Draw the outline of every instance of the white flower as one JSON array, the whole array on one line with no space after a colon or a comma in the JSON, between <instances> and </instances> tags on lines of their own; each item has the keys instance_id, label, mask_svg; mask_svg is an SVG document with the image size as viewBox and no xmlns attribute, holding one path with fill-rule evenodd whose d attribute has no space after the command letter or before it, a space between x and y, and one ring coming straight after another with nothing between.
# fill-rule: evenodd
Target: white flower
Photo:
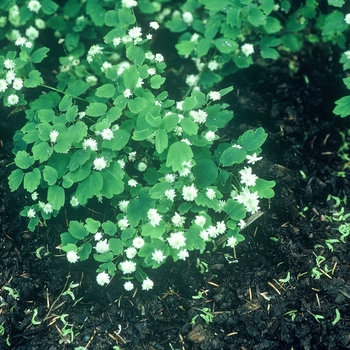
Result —
<instances>
[{"instance_id":1,"label":"white flower","mask_svg":"<svg viewBox=\"0 0 350 350\"><path fill-rule=\"evenodd\" d=\"M34 22L36 27L39 29L43 29L46 28L46 24L42 19L38 18L36 18Z\"/></svg>"},{"instance_id":2,"label":"white flower","mask_svg":"<svg viewBox=\"0 0 350 350\"><path fill-rule=\"evenodd\" d=\"M113 131L109 128L105 128L107 129L104 129L101 133L102 138L105 140L110 140L114 138L114 136Z\"/></svg>"},{"instance_id":3,"label":"white flower","mask_svg":"<svg viewBox=\"0 0 350 350\"><path fill-rule=\"evenodd\" d=\"M217 237L219 233L217 229L217 227L216 227L212 225L207 228L207 232L210 238L215 238Z\"/></svg>"},{"instance_id":4,"label":"white flower","mask_svg":"<svg viewBox=\"0 0 350 350\"><path fill-rule=\"evenodd\" d=\"M6 59L4 62L4 67L7 69L14 69L15 67L15 63L14 61L10 59Z\"/></svg>"},{"instance_id":5,"label":"white flower","mask_svg":"<svg viewBox=\"0 0 350 350\"><path fill-rule=\"evenodd\" d=\"M191 87L195 86L197 83L199 79L199 77L200 76L196 75L190 74L192 75L187 75L186 80L186 84L190 86Z\"/></svg>"},{"instance_id":6,"label":"white flower","mask_svg":"<svg viewBox=\"0 0 350 350\"><path fill-rule=\"evenodd\" d=\"M149 68L147 71L150 76L151 74L151 76L156 74L156 70L153 68Z\"/></svg>"},{"instance_id":7,"label":"white flower","mask_svg":"<svg viewBox=\"0 0 350 350\"><path fill-rule=\"evenodd\" d=\"M205 217L201 215L197 215L195 218L195 224L203 228L203 226L204 226L206 222L206 218Z\"/></svg>"},{"instance_id":8,"label":"white flower","mask_svg":"<svg viewBox=\"0 0 350 350\"><path fill-rule=\"evenodd\" d=\"M135 247L127 247L129 248L125 249L125 253L128 259L133 259L137 253L137 251Z\"/></svg>"},{"instance_id":9,"label":"white flower","mask_svg":"<svg viewBox=\"0 0 350 350\"><path fill-rule=\"evenodd\" d=\"M345 21L349 26L350 22L350 13L348 14L346 14L345 17Z\"/></svg>"},{"instance_id":10,"label":"white flower","mask_svg":"<svg viewBox=\"0 0 350 350\"><path fill-rule=\"evenodd\" d=\"M221 97L220 92L215 91L211 91L209 94L209 98L214 101L219 100L220 100Z\"/></svg>"},{"instance_id":11,"label":"white flower","mask_svg":"<svg viewBox=\"0 0 350 350\"><path fill-rule=\"evenodd\" d=\"M101 232L96 232L94 236L94 240L97 241L101 240L102 236L103 236Z\"/></svg>"},{"instance_id":12,"label":"white flower","mask_svg":"<svg viewBox=\"0 0 350 350\"><path fill-rule=\"evenodd\" d=\"M345 54L345 55L348 60L350 59L350 50L347 51L343 53Z\"/></svg>"},{"instance_id":13,"label":"white flower","mask_svg":"<svg viewBox=\"0 0 350 350\"><path fill-rule=\"evenodd\" d=\"M136 263L132 261L128 260L127 260L120 263L120 268L123 274L128 274L132 273L136 271Z\"/></svg>"},{"instance_id":14,"label":"white flower","mask_svg":"<svg viewBox=\"0 0 350 350\"><path fill-rule=\"evenodd\" d=\"M53 212L53 208L51 204L49 203L45 203L47 204L44 204L42 208L45 214L49 214Z\"/></svg>"},{"instance_id":15,"label":"white flower","mask_svg":"<svg viewBox=\"0 0 350 350\"><path fill-rule=\"evenodd\" d=\"M23 86L23 80L20 78L15 78L13 81L12 88L13 86L13 89L17 90L21 90Z\"/></svg>"},{"instance_id":16,"label":"white flower","mask_svg":"<svg viewBox=\"0 0 350 350\"><path fill-rule=\"evenodd\" d=\"M164 61L164 59L163 55L158 53L159 54L156 54L154 59L155 59L156 62L160 63Z\"/></svg>"},{"instance_id":17,"label":"white flower","mask_svg":"<svg viewBox=\"0 0 350 350\"><path fill-rule=\"evenodd\" d=\"M182 190L183 199L187 201L192 201L197 197L198 191L194 186L194 184L191 184L191 186L184 186Z\"/></svg>"},{"instance_id":18,"label":"white flower","mask_svg":"<svg viewBox=\"0 0 350 350\"><path fill-rule=\"evenodd\" d=\"M136 7L137 5L137 1L133 0L122 0L122 6L128 8Z\"/></svg>"},{"instance_id":19,"label":"white flower","mask_svg":"<svg viewBox=\"0 0 350 350\"><path fill-rule=\"evenodd\" d=\"M246 158L248 161L246 161L250 164L254 164L258 161L262 159L262 157L258 157L256 153L252 154L254 155L247 155Z\"/></svg>"},{"instance_id":20,"label":"white flower","mask_svg":"<svg viewBox=\"0 0 350 350\"><path fill-rule=\"evenodd\" d=\"M102 242L102 240L97 243L95 248L97 253L102 254L103 254L109 251L110 250L109 243L108 244L107 239L103 240Z\"/></svg>"},{"instance_id":21,"label":"white flower","mask_svg":"<svg viewBox=\"0 0 350 350\"><path fill-rule=\"evenodd\" d=\"M66 256L68 261L71 263L76 263L79 259L79 258L78 254L74 251L69 251Z\"/></svg>"},{"instance_id":22,"label":"white flower","mask_svg":"<svg viewBox=\"0 0 350 350\"><path fill-rule=\"evenodd\" d=\"M150 27L155 30L159 29L159 25L158 22L154 21L150 22Z\"/></svg>"},{"instance_id":23,"label":"white flower","mask_svg":"<svg viewBox=\"0 0 350 350\"><path fill-rule=\"evenodd\" d=\"M125 212L127 211L127 206L128 208L129 201L125 200L121 200L118 204L118 206L120 210L120 211Z\"/></svg>"},{"instance_id":24,"label":"white flower","mask_svg":"<svg viewBox=\"0 0 350 350\"><path fill-rule=\"evenodd\" d=\"M97 283L102 286L106 284L109 284L110 282L110 277L106 272L102 272L98 274L96 278Z\"/></svg>"},{"instance_id":25,"label":"white flower","mask_svg":"<svg viewBox=\"0 0 350 350\"><path fill-rule=\"evenodd\" d=\"M117 224L120 229L123 230L125 230L128 226L129 228L129 223L127 218L125 216L124 218L119 220Z\"/></svg>"},{"instance_id":26,"label":"white flower","mask_svg":"<svg viewBox=\"0 0 350 350\"><path fill-rule=\"evenodd\" d=\"M123 286L124 286L124 288L126 291L130 291L134 289L134 286L132 282L128 281L126 282L125 282Z\"/></svg>"},{"instance_id":27,"label":"white flower","mask_svg":"<svg viewBox=\"0 0 350 350\"><path fill-rule=\"evenodd\" d=\"M207 230L203 230L200 232L200 236L203 240L204 241L208 241L209 239L209 235Z\"/></svg>"},{"instance_id":28,"label":"white flower","mask_svg":"<svg viewBox=\"0 0 350 350\"><path fill-rule=\"evenodd\" d=\"M136 187L138 183L136 180L132 179L128 180L128 185L131 187Z\"/></svg>"},{"instance_id":29,"label":"white flower","mask_svg":"<svg viewBox=\"0 0 350 350\"><path fill-rule=\"evenodd\" d=\"M147 277L147 279L143 280L142 285L142 290L146 290L147 291L153 288L154 284L154 282Z\"/></svg>"},{"instance_id":30,"label":"white flower","mask_svg":"<svg viewBox=\"0 0 350 350\"><path fill-rule=\"evenodd\" d=\"M211 200L212 200L216 197L216 193L214 189L210 188L208 188L206 192L206 197L210 199Z\"/></svg>"},{"instance_id":31,"label":"white flower","mask_svg":"<svg viewBox=\"0 0 350 350\"><path fill-rule=\"evenodd\" d=\"M180 214L176 213L175 213L171 220L173 224L177 227L180 227L184 225L185 221L185 217L180 216Z\"/></svg>"},{"instance_id":32,"label":"white flower","mask_svg":"<svg viewBox=\"0 0 350 350\"><path fill-rule=\"evenodd\" d=\"M13 70L9 70L6 74L6 82L9 84L13 82L16 77L16 75L14 71Z\"/></svg>"},{"instance_id":33,"label":"white flower","mask_svg":"<svg viewBox=\"0 0 350 350\"><path fill-rule=\"evenodd\" d=\"M21 46L25 45L26 41L27 41L26 38L20 36L20 37L17 38L15 42L16 47L17 46Z\"/></svg>"},{"instance_id":34,"label":"white flower","mask_svg":"<svg viewBox=\"0 0 350 350\"><path fill-rule=\"evenodd\" d=\"M185 249L181 250L178 254L178 258L181 260L186 260L187 257L189 257L189 253L188 253L187 249Z\"/></svg>"},{"instance_id":35,"label":"white flower","mask_svg":"<svg viewBox=\"0 0 350 350\"><path fill-rule=\"evenodd\" d=\"M165 176L165 180L167 183L171 183L175 182L176 178L175 174L166 174Z\"/></svg>"},{"instance_id":36,"label":"white flower","mask_svg":"<svg viewBox=\"0 0 350 350\"><path fill-rule=\"evenodd\" d=\"M148 210L147 215L147 216L150 221L150 225L154 227L156 227L160 222L162 218L162 216L158 214L157 210L152 208Z\"/></svg>"},{"instance_id":37,"label":"white flower","mask_svg":"<svg viewBox=\"0 0 350 350\"><path fill-rule=\"evenodd\" d=\"M239 144L234 144L230 147L241 149L242 149L242 146L238 145Z\"/></svg>"},{"instance_id":38,"label":"white flower","mask_svg":"<svg viewBox=\"0 0 350 350\"><path fill-rule=\"evenodd\" d=\"M88 56L92 57L98 54L101 54L102 52L102 47L98 45L92 45L89 50L88 52Z\"/></svg>"},{"instance_id":39,"label":"white flower","mask_svg":"<svg viewBox=\"0 0 350 350\"><path fill-rule=\"evenodd\" d=\"M38 13L41 8L41 5L39 1L35 0L30 0L27 6L29 10L33 12Z\"/></svg>"},{"instance_id":40,"label":"white flower","mask_svg":"<svg viewBox=\"0 0 350 350\"><path fill-rule=\"evenodd\" d=\"M179 232L175 232L171 233L170 237L167 239L169 244L171 248L179 250L180 248L185 246L186 244L186 237L184 236L184 232L180 231Z\"/></svg>"},{"instance_id":41,"label":"white flower","mask_svg":"<svg viewBox=\"0 0 350 350\"><path fill-rule=\"evenodd\" d=\"M73 196L70 201L70 204L74 207L78 206L79 204L78 198L77 198L74 196Z\"/></svg>"},{"instance_id":42,"label":"white flower","mask_svg":"<svg viewBox=\"0 0 350 350\"><path fill-rule=\"evenodd\" d=\"M118 161L117 159L117 162L120 166L123 170L125 168L125 164L126 164L124 160L123 159L119 159Z\"/></svg>"},{"instance_id":43,"label":"white flower","mask_svg":"<svg viewBox=\"0 0 350 350\"><path fill-rule=\"evenodd\" d=\"M161 250L155 250L152 254L152 260L153 260L157 263L159 264L163 262L164 261L166 257Z\"/></svg>"},{"instance_id":44,"label":"white flower","mask_svg":"<svg viewBox=\"0 0 350 350\"><path fill-rule=\"evenodd\" d=\"M8 85L5 79L0 79L0 92L5 92L8 86Z\"/></svg>"},{"instance_id":45,"label":"white flower","mask_svg":"<svg viewBox=\"0 0 350 350\"><path fill-rule=\"evenodd\" d=\"M191 12L184 12L182 15L182 17L185 23L189 25L192 24L193 20L193 16Z\"/></svg>"},{"instance_id":46,"label":"white flower","mask_svg":"<svg viewBox=\"0 0 350 350\"><path fill-rule=\"evenodd\" d=\"M167 189L169 190L165 190L164 195L165 193L166 198L170 200L170 201L174 201L174 199L176 195L175 190L173 189Z\"/></svg>"},{"instance_id":47,"label":"white flower","mask_svg":"<svg viewBox=\"0 0 350 350\"><path fill-rule=\"evenodd\" d=\"M185 143L190 146L193 144L186 138L185 138L181 140L181 142L185 142Z\"/></svg>"},{"instance_id":48,"label":"white flower","mask_svg":"<svg viewBox=\"0 0 350 350\"><path fill-rule=\"evenodd\" d=\"M32 48L32 44L33 46L32 42L27 41L25 44L26 48Z\"/></svg>"},{"instance_id":49,"label":"white flower","mask_svg":"<svg viewBox=\"0 0 350 350\"><path fill-rule=\"evenodd\" d=\"M128 98L132 96L133 95L130 89L128 89L128 88L124 90L123 94L125 98Z\"/></svg>"},{"instance_id":50,"label":"white flower","mask_svg":"<svg viewBox=\"0 0 350 350\"><path fill-rule=\"evenodd\" d=\"M239 228L242 229L246 227L246 222L244 220L240 220L238 224Z\"/></svg>"},{"instance_id":51,"label":"white flower","mask_svg":"<svg viewBox=\"0 0 350 350\"><path fill-rule=\"evenodd\" d=\"M153 60L155 56L154 56L152 52L149 51L145 53L145 58L151 60Z\"/></svg>"},{"instance_id":52,"label":"white flower","mask_svg":"<svg viewBox=\"0 0 350 350\"><path fill-rule=\"evenodd\" d=\"M117 37L118 38L114 38L112 41L112 42L114 46L118 46L121 42L121 38Z\"/></svg>"},{"instance_id":53,"label":"white flower","mask_svg":"<svg viewBox=\"0 0 350 350\"><path fill-rule=\"evenodd\" d=\"M147 168L147 164L144 162L140 162L138 165L138 170L142 172L144 172Z\"/></svg>"},{"instance_id":54,"label":"white flower","mask_svg":"<svg viewBox=\"0 0 350 350\"><path fill-rule=\"evenodd\" d=\"M226 245L232 248L234 248L237 244L237 239L234 237L232 236L228 238L227 243Z\"/></svg>"},{"instance_id":55,"label":"white flower","mask_svg":"<svg viewBox=\"0 0 350 350\"><path fill-rule=\"evenodd\" d=\"M246 208L247 211L252 213L253 214L259 210L259 200L258 193L256 192L251 193L249 189L250 188L247 187L243 188L241 193L235 196L234 198L238 203L243 204Z\"/></svg>"},{"instance_id":56,"label":"white flower","mask_svg":"<svg viewBox=\"0 0 350 350\"><path fill-rule=\"evenodd\" d=\"M138 249L142 248L144 246L145 242L143 238L141 237L136 237L135 239L134 237L133 243L132 243L135 248Z\"/></svg>"},{"instance_id":57,"label":"white flower","mask_svg":"<svg viewBox=\"0 0 350 350\"><path fill-rule=\"evenodd\" d=\"M244 55L248 57L250 55L254 53L254 48L252 44L247 43L243 45L242 44L241 51L242 51Z\"/></svg>"},{"instance_id":58,"label":"white flower","mask_svg":"<svg viewBox=\"0 0 350 350\"><path fill-rule=\"evenodd\" d=\"M128 155L128 160L133 162L134 161L136 160L136 151L132 151L134 152L130 152Z\"/></svg>"},{"instance_id":59,"label":"white flower","mask_svg":"<svg viewBox=\"0 0 350 350\"><path fill-rule=\"evenodd\" d=\"M26 29L25 34L30 40L35 40L39 35L39 31L35 28L32 26L30 26Z\"/></svg>"},{"instance_id":60,"label":"white flower","mask_svg":"<svg viewBox=\"0 0 350 350\"><path fill-rule=\"evenodd\" d=\"M129 36L133 39L136 39L142 36L142 32L140 27L134 27L128 31Z\"/></svg>"},{"instance_id":61,"label":"white flower","mask_svg":"<svg viewBox=\"0 0 350 350\"><path fill-rule=\"evenodd\" d=\"M256 180L259 178L254 174L252 174L252 168L250 167L246 167L239 171L240 176L241 174L241 179L240 183L241 183L249 187L250 186L255 186L256 182Z\"/></svg>"},{"instance_id":62,"label":"white flower","mask_svg":"<svg viewBox=\"0 0 350 350\"><path fill-rule=\"evenodd\" d=\"M204 137L208 142L210 142L214 141L216 136L215 132L211 131L207 131Z\"/></svg>"},{"instance_id":63,"label":"white flower","mask_svg":"<svg viewBox=\"0 0 350 350\"><path fill-rule=\"evenodd\" d=\"M95 140L91 138L87 139L86 138L83 142L82 146L85 151L88 147L93 151L97 151L98 149L96 140Z\"/></svg>"},{"instance_id":64,"label":"white flower","mask_svg":"<svg viewBox=\"0 0 350 350\"><path fill-rule=\"evenodd\" d=\"M38 194L35 190L31 195L32 200L35 201L38 199Z\"/></svg>"},{"instance_id":65,"label":"white flower","mask_svg":"<svg viewBox=\"0 0 350 350\"><path fill-rule=\"evenodd\" d=\"M27 212L27 217L31 219L32 218L34 218L36 214L35 215L35 210L32 208L30 208Z\"/></svg>"},{"instance_id":66,"label":"white flower","mask_svg":"<svg viewBox=\"0 0 350 350\"><path fill-rule=\"evenodd\" d=\"M146 37L149 41L150 40L153 38L152 34L147 34Z\"/></svg>"},{"instance_id":67,"label":"white flower","mask_svg":"<svg viewBox=\"0 0 350 350\"><path fill-rule=\"evenodd\" d=\"M57 138L59 134L60 133L56 130L52 130L54 131L51 131L49 135L50 139L51 144L52 143L55 143Z\"/></svg>"},{"instance_id":68,"label":"white flower","mask_svg":"<svg viewBox=\"0 0 350 350\"><path fill-rule=\"evenodd\" d=\"M200 109L197 111L195 111L193 110L189 112L190 115L196 123L202 124L206 122L207 116L208 114L204 111Z\"/></svg>"},{"instance_id":69,"label":"white flower","mask_svg":"<svg viewBox=\"0 0 350 350\"><path fill-rule=\"evenodd\" d=\"M7 101L8 105L13 106L11 105L16 105L19 101L19 97L15 94L12 94L8 96Z\"/></svg>"},{"instance_id":70,"label":"white flower","mask_svg":"<svg viewBox=\"0 0 350 350\"><path fill-rule=\"evenodd\" d=\"M220 234L221 234L225 233L226 229L226 225L225 225L224 221L219 221L218 223L217 221L216 228L217 232Z\"/></svg>"},{"instance_id":71,"label":"white flower","mask_svg":"<svg viewBox=\"0 0 350 350\"><path fill-rule=\"evenodd\" d=\"M98 157L100 158L96 158L93 163L94 165L93 169L100 171L104 169L105 167L106 169L107 164L106 159L105 161L104 157Z\"/></svg>"},{"instance_id":72,"label":"white flower","mask_svg":"<svg viewBox=\"0 0 350 350\"><path fill-rule=\"evenodd\" d=\"M208 69L211 71L217 70L219 66L218 62L214 60L213 60L209 62L208 65Z\"/></svg>"}]
</instances>

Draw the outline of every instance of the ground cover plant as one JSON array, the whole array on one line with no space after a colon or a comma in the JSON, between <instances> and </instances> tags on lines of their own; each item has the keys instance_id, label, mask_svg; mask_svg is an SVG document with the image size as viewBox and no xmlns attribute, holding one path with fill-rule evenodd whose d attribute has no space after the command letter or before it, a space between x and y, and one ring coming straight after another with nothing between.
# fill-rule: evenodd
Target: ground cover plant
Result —
<instances>
[{"instance_id":1,"label":"ground cover plant","mask_svg":"<svg viewBox=\"0 0 350 350\"><path fill-rule=\"evenodd\" d=\"M31 1L11 1L2 6L1 29L4 41L1 59L2 71L0 86L4 106L12 115L24 114L26 120L14 135L13 163L8 165L10 191L24 191L25 205L21 212L29 237L55 226L56 237L51 237L50 249L44 245L35 246L35 256L41 262L56 251L82 279L84 268L95 274L83 293L88 294L95 284L116 288L126 296L109 301L119 307L122 299L132 301L141 289L157 293L162 273L169 274L179 265L186 270L184 280L186 291L172 282L161 299L180 298L190 291L188 309L186 327L193 327L185 342L177 326L177 347L196 346L200 348L230 348L235 331L224 330L226 338L215 341L200 331L202 326L221 325L233 315L225 307L219 312L207 307L209 290L190 283L194 261L198 272L206 276L206 283L217 288L214 300L220 306L220 285L213 281L208 263L217 253L230 267L237 263L238 242L246 248L251 244L250 227L270 206L278 173L266 170L267 163L261 153L268 135L265 129L272 126L259 121L259 108L249 110L249 124L244 128L237 128L242 116L234 123L241 105L231 99L245 89L236 79L254 63L267 71L276 63L286 61L287 77L296 77L300 68L296 55L304 53L307 47L337 51L343 70L347 69L347 33L350 20L342 1L332 1L319 5L313 1L297 4L286 1L228 1L221 3L213 1L161 2L139 1L70 1L63 3ZM76 287L84 287L68 276L54 299L46 295L47 309L31 308L28 329L57 326L61 347L89 348L98 333L78 322L68 323L69 313L59 308L67 302L72 309L82 300L76 297ZM333 277L337 268L324 253L324 246L332 253L347 242L346 207L325 217L334 231L339 226L339 234L331 235L315 245L310 273L286 271L268 284L280 295L306 274L314 280ZM121 321L105 334L104 344L137 348L136 340L126 340L121 335L127 320L118 310ZM318 324L327 317L307 306L295 307L277 315L303 321L307 312ZM344 116L348 114L347 98L336 95L331 102L334 113ZM292 219L310 217L310 207L302 203L297 207L290 205ZM281 340L272 330L270 340L259 344L261 349L280 342L289 347L292 341L284 334ZM258 294L259 303L255 303L249 284L250 312L260 309L263 299L270 303L271 297L265 292ZM22 298L9 279L2 288L13 302ZM347 158L347 133L342 132L342 148L337 150L343 161ZM343 319L344 310L337 306L331 322L334 327ZM298 174L309 186L314 178L304 169L298 169ZM11 346L12 340L5 321L2 325L5 344ZM171 53L159 48L169 36L173 45ZM335 209L339 207L338 193L333 193L328 198ZM303 72L303 82L312 89L311 74ZM334 175L346 178L346 166ZM270 236L269 240L278 244L282 238ZM295 116L290 108L287 112L291 121ZM337 344L346 344L346 339L339 337ZM246 311L237 309L242 320ZM244 227L250 240L245 242ZM247 98L254 100L250 89ZM168 344L164 348L172 348L170 339ZM49 57L55 51L58 57Z\"/></svg>"}]
</instances>

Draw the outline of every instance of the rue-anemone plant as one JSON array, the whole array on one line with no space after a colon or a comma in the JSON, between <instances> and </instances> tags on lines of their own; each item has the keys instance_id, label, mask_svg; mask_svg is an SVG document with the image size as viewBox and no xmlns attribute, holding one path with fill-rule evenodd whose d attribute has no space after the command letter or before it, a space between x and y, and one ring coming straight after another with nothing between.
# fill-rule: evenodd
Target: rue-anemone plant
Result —
<instances>
[{"instance_id":1,"label":"rue-anemone plant","mask_svg":"<svg viewBox=\"0 0 350 350\"><path fill-rule=\"evenodd\" d=\"M61 248L71 264L92 258L99 263L96 280L102 286L110 283L112 277L123 278L126 291L131 291L138 282L144 290L152 289L154 282L148 277L147 270L158 268L170 258L175 262L188 259L191 251L203 252L214 247L217 237L226 237L223 244L232 248L245 239L240 231L245 225L245 219L260 210L260 199L272 197L275 182L262 179L253 173L253 165L261 159L261 147L268 136L262 128L247 131L235 139L227 139L227 127L234 115L227 104L221 102L223 97L233 91L232 87L206 90L205 86L192 84L182 100L174 101L164 87L166 66L163 54L152 51L152 40L160 25L151 14L157 13L162 4L140 1L140 19L135 16L138 3L134 0L110 1L89 0L81 3L71 0L62 8L50 0L39 1L31 0L9 4L8 9L8 22L2 19L4 32L10 41L8 53L0 57L1 78L0 83L2 97L6 106L23 106L27 122L14 136L15 168L9 177L10 189L15 192L21 185L28 192L30 200L20 214L28 219L28 229L33 231L65 208L69 218L68 230L61 234ZM54 38L66 51L66 56L60 58L60 67L55 74L56 86L50 86L43 83L47 78L38 66L45 67L45 57L50 54L48 48L40 45L38 22L43 29L47 25L54 29ZM26 99L24 88L36 88L37 98ZM92 207L108 211L108 218L96 215ZM21 30L32 26L35 36Z\"/></svg>"}]
</instances>

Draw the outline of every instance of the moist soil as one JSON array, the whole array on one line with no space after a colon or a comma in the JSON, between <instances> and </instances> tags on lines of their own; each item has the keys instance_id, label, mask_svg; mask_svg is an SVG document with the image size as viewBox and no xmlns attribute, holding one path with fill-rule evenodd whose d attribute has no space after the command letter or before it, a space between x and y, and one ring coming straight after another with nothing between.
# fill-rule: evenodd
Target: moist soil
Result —
<instances>
[{"instance_id":1,"label":"moist soil","mask_svg":"<svg viewBox=\"0 0 350 350\"><path fill-rule=\"evenodd\" d=\"M234 121L226 128L222 139L233 140L244 131L262 126L270 136L263 146L263 159L253 167L261 178L276 181L274 199L262 201L262 215L254 220L242 231L246 239L233 251L219 246L215 251L201 256L192 254L187 262L167 264L148 273L155 283L153 292L137 291L133 294L123 292L123 281L115 277L106 288L96 285L96 265L92 262L75 265L68 263L63 253L58 248L61 233L65 231L69 213L64 213L31 234L26 228L26 220L18 215L26 200L25 192L10 193L6 179L12 169L11 139L14 133L25 121L21 112L13 113L3 109L1 120L0 177L0 296L0 349L35 350L74 349L80 346L87 349L220 349L350 349L350 298L349 237L341 243L338 229L348 211L346 200L350 193L348 172L349 158L345 159L341 150L350 140L348 136L349 120L333 116L334 101L348 93L343 88L341 69L336 52L329 52L326 48L315 45L303 49L300 56L287 55L274 63L257 64L225 78L224 86L234 85L235 89L226 99L235 113ZM292 73L291 65L297 68Z\"/></svg>"}]
</instances>

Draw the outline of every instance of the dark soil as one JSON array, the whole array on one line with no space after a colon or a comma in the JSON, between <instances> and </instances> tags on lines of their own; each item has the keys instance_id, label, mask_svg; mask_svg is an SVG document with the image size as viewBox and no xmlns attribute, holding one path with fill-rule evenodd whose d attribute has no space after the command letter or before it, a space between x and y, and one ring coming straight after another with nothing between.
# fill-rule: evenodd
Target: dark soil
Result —
<instances>
[{"instance_id":1,"label":"dark soil","mask_svg":"<svg viewBox=\"0 0 350 350\"><path fill-rule=\"evenodd\" d=\"M228 97L236 116L233 123L226 131L225 137L232 139L248 129L263 126L270 136L263 148L263 161L256 165L256 171L263 178L276 181L275 197L263 204L264 215L253 221L243 232L247 239L236 248L235 255L227 249L220 248L201 257L202 265L198 266L198 256L191 255L189 263L166 265L150 274L157 287L151 292L138 291L133 295L126 295L117 277L105 288L98 287L95 282L96 268L93 264L70 265L57 247L60 242L59 234L65 230L65 215L32 233L25 230L26 223L18 214L25 200L24 193L9 193L6 179L11 169L11 139L16 125L24 121L20 113L1 117L1 129L0 238L0 324L4 327L0 342L0 349L35 350L73 349L79 346L89 349L113 349L113 345L125 349L255 349L350 349L350 295L349 240L332 244L333 250L327 247L325 239L339 239L337 215L342 206L348 212L346 202L335 208L336 201L327 196L346 198L350 195L347 161L341 159L339 149L345 144L341 134L346 135L350 125L348 120L342 120L332 114L335 100L346 94L342 87L342 72L338 64L337 55L319 46L304 50L300 56L287 56L271 66L257 64L224 81L235 86L234 93ZM318 280L311 273L316 266L316 256L325 257L320 263ZM207 308L214 317L208 324L200 315L204 315L203 308ZM292 74L287 66L292 59L299 70ZM77 287L71 289L72 295L64 294L71 282L78 283ZM74 338L64 334L66 329L72 329ZM340 320L336 323L336 312L340 313ZM66 313L67 326L61 318ZM289 274L291 279L282 282ZM346 176L338 176L342 170ZM18 297L11 292L18 292Z\"/></svg>"}]
</instances>

